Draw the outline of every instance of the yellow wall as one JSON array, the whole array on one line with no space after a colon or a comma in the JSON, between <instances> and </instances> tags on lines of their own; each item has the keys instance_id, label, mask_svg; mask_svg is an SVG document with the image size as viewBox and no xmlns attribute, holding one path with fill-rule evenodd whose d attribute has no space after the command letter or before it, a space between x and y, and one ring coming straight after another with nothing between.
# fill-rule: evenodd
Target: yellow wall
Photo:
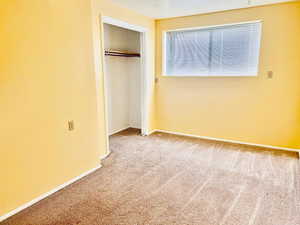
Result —
<instances>
[{"instance_id":1,"label":"yellow wall","mask_svg":"<svg viewBox=\"0 0 300 225\"><path fill-rule=\"evenodd\" d=\"M99 165L99 156L105 154L104 111L103 98L96 95L103 91L101 80L104 74L98 73L98 90L96 90L95 79L94 49L95 39L95 24L96 19L93 14L91 1L87 0L1 0L0 5L0 104L1 109L0 126L0 216L68 181L73 178ZM116 7L107 2L99 0L95 6L95 12L103 12L129 22L138 22L142 25L148 26L151 30L152 50L154 45L154 21L133 13L128 10ZM75 131L69 132L67 128L67 120L75 120ZM148 54L151 59L148 66L150 71L154 71L154 58L153 52ZM97 62L96 71L101 71L101 62Z\"/></svg>"},{"instance_id":2,"label":"yellow wall","mask_svg":"<svg viewBox=\"0 0 300 225\"><path fill-rule=\"evenodd\" d=\"M156 22L157 60L156 74L159 78L156 96L157 118L157 127L161 129L211 137L261 144L295 148L300 148L300 26L300 3L296 2L244 9L201 15L159 20ZM233 23L237 23L252 20L263 20L263 26L260 64L258 77L222 78L189 78L161 77L161 70L161 50L162 30ZM267 79L267 70L272 70L274 74L274 79Z\"/></svg>"},{"instance_id":3,"label":"yellow wall","mask_svg":"<svg viewBox=\"0 0 300 225\"><path fill-rule=\"evenodd\" d=\"M0 134L0 216L69 180L99 165L99 156L105 154L106 138L104 124L103 77L101 59L101 27L97 18L101 15L110 16L134 24L146 27L151 31L147 37L150 41L147 65L150 81L154 77L154 54L155 24L153 20L114 5L108 0L82 0L2 0L0 4L0 82L1 125ZM150 127L207 136L288 147L299 147L300 119L299 115L300 79L300 3L295 3L284 4L232 11L227 12L157 21L157 74L160 78L154 102L154 87L152 81L151 92ZM259 76L254 78L173 78L161 77L161 30L174 28L239 22L258 19L263 19L263 33L261 63ZM67 120L75 120L75 130L70 133L67 129ZM266 70L273 70L275 75L273 80L266 79ZM154 106L155 100L157 105L156 112Z\"/></svg>"}]
</instances>

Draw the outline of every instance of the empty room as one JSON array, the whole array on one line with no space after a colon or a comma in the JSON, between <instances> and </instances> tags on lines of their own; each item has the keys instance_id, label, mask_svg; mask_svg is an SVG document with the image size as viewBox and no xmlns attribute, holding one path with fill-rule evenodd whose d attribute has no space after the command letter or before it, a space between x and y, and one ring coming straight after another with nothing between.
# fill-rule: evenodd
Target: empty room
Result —
<instances>
[{"instance_id":1,"label":"empty room","mask_svg":"<svg viewBox=\"0 0 300 225\"><path fill-rule=\"evenodd\" d=\"M0 0L0 7L0 153L0 225L300 225L300 0L67 0Z\"/></svg>"}]
</instances>

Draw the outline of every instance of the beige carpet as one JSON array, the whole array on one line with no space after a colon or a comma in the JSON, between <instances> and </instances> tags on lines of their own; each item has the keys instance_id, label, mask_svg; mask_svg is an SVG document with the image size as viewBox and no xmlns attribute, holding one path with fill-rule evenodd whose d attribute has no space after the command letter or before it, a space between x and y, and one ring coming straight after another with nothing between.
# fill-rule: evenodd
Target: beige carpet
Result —
<instances>
[{"instance_id":1,"label":"beige carpet","mask_svg":"<svg viewBox=\"0 0 300 225\"><path fill-rule=\"evenodd\" d=\"M296 225L300 225L299 198L299 162L297 154L231 144L182 137L159 133L146 137L137 136L137 130L131 129L111 137L111 148L113 152L109 158L104 161L104 167L94 173L2 223L2 225L122 225L160 225L176 224L181 225Z\"/></svg>"}]
</instances>

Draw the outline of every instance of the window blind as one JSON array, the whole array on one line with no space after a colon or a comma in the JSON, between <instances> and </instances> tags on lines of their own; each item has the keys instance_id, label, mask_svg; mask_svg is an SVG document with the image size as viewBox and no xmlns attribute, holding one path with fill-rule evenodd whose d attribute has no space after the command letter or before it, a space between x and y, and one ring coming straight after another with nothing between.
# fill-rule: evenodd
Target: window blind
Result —
<instances>
[{"instance_id":1,"label":"window blind","mask_svg":"<svg viewBox=\"0 0 300 225\"><path fill-rule=\"evenodd\" d=\"M257 75L258 69L261 32L261 22L254 22L252 23L248 23L236 25L229 25L199 29L175 31L166 32L165 43L165 75L174 76L253 76Z\"/></svg>"}]
</instances>

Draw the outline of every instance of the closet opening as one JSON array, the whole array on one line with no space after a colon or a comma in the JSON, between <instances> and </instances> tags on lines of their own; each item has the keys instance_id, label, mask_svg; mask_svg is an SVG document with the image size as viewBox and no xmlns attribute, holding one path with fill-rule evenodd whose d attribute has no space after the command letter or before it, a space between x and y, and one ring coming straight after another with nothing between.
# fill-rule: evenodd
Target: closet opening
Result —
<instances>
[{"instance_id":1,"label":"closet opening","mask_svg":"<svg viewBox=\"0 0 300 225\"><path fill-rule=\"evenodd\" d=\"M103 44L104 86L106 120L107 142L107 157L110 153L109 142L109 137L122 131L131 128L135 129L143 136L148 134L147 111L148 107L147 100L147 93L146 64L145 54L146 50L146 34L147 30L141 27L134 26L118 20L108 17L102 17Z\"/></svg>"}]
</instances>

